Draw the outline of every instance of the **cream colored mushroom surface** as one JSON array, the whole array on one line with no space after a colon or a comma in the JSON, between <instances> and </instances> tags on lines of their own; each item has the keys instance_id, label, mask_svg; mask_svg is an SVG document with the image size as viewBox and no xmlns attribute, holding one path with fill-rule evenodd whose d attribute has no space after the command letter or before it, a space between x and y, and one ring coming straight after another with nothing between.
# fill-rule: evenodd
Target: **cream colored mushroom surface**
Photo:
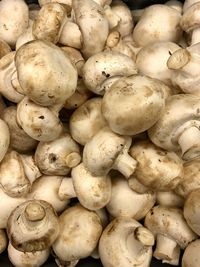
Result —
<instances>
[{"instance_id":1,"label":"cream colored mushroom surface","mask_svg":"<svg viewBox=\"0 0 200 267\"><path fill-rule=\"evenodd\" d=\"M110 175L102 176L94 176L87 170L83 164L84 163L82 163L77 166L73 168L71 174L76 195L80 203L86 208L90 210L98 210L106 206L110 200L111 196L111 180L109 176Z\"/></svg>"},{"instance_id":2,"label":"cream colored mushroom surface","mask_svg":"<svg viewBox=\"0 0 200 267\"><path fill-rule=\"evenodd\" d=\"M35 152L35 160L37 165L42 173L48 175L67 175L73 167L77 166L80 163L81 159L80 150L78 145L72 138L69 133L64 133L54 140L49 142L41 142L39 143Z\"/></svg>"},{"instance_id":3,"label":"cream colored mushroom surface","mask_svg":"<svg viewBox=\"0 0 200 267\"><path fill-rule=\"evenodd\" d=\"M10 52L11 52L11 47L2 39L0 39L0 59L4 56Z\"/></svg>"},{"instance_id":4,"label":"cream colored mushroom surface","mask_svg":"<svg viewBox=\"0 0 200 267\"><path fill-rule=\"evenodd\" d=\"M102 104L102 112L111 130L119 134L124 135L135 135L144 131L148 129L156 123L160 116L164 108L165 104L165 95L164 93L166 85L160 81L150 78L146 76L138 75L131 75L133 76L125 77L121 78L112 84L111 88L107 91L103 97Z\"/></svg>"},{"instance_id":5,"label":"cream colored mushroom surface","mask_svg":"<svg viewBox=\"0 0 200 267\"><path fill-rule=\"evenodd\" d=\"M31 200L23 203L16 208L12 212L8 219L7 228L8 237L11 243L14 247L16 249L23 252L30 252L41 251L50 248L53 243L57 237L59 232L59 227L58 218L52 206L48 202L40 200Z\"/></svg>"},{"instance_id":6,"label":"cream colored mushroom surface","mask_svg":"<svg viewBox=\"0 0 200 267\"><path fill-rule=\"evenodd\" d=\"M156 192L156 203L161 206L170 207L182 208L184 206L184 202L185 202L184 198L180 196L173 191L160 191Z\"/></svg>"},{"instance_id":7,"label":"cream colored mushroom surface","mask_svg":"<svg viewBox=\"0 0 200 267\"><path fill-rule=\"evenodd\" d=\"M1 162L5 155L8 150L10 143L10 133L8 125L3 121L5 120L0 119L0 141L1 139L0 144L0 162Z\"/></svg>"},{"instance_id":8,"label":"cream colored mushroom surface","mask_svg":"<svg viewBox=\"0 0 200 267\"><path fill-rule=\"evenodd\" d=\"M46 4L48 3L55 2L69 6L73 5L72 4L72 0L39 0L38 2L41 7Z\"/></svg>"},{"instance_id":9,"label":"cream colored mushroom surface","mask_svg":"<svg viewBox=\"0 0 200 267\"><path fill-rule=\"evenodd\" d=\"M94 97L90 99L89 99L73 112L70 118L69 122L70 132L74 140L76 140L79 144L84 145L102 128L107 125L104 117L103 116L101 111L102 105L102 98L98 97Z\"/></svg>"},{"instance_id":10,"label":"cream colored mushroom surface","mask_svg":"<svg viewBox=\"0 0 200 267\"><path fill-rule=\"evenodd\" d=\"M156 196L153 192L149 191L141 194L134 191L129 187L128 182L123 176L119 175L114 175L112 178L112 188L111 197L109 202L106 206L107 209L110 215L114 217L118 217L125 216L133 218L136 220L140 220L144 218L149 211L154 205L156 201Z\"/></svg>"},{"instance_id":11,"label":"cream colored mushroom surface","mask_svg":"<svg viewBox=\"0 0 200 267\"><path fill-rule=\"evenodd\" d=\"M15 61L17 72L18 79L23 91L31 100L40 105L46 106L50 106L63 103L75 92L77 84L77 71L64 51L50 42L39 40L34 40L23 45L16 51Z\"/></svg>"},{"instance_id":12,"label":"cream colored mushroom surface","mask_svg":"<svg viewBox=\"0 0 200 267\"><path fill-rule=\"evenodd\" d=\"M112 84L121 77L125 76L129 76L137 73L136 64L132 59L125 55L118 52L110 51L103 51L92 56L87 60L83 67L83 78L84 82L88 89L97 94L103 95L107 90L109 90Z\"/></svg>"},{"instance_id":13,"label":"cream colored mushroom surface","mask_svg":"<svg viewBox=\"0 0 200 267\"><path fill-rule=\"evenodd\" d=\"M126 178L130 177L135 170L136 162L128 153L132 141L131 137L122 136L111 131L108 127L105 127L100 130L92 137L90 141L88 141L84 147L83 152L83 162L86 168L90 171L92 175L97 176L102 176L108 174L111 169L115 169L120 171Z\"/></svg>"},{"instance_id":14,"label":"cream colored mushroom surface","mask_svg":"<svg viewBox=\"0 0 200 267\"><path fill-rule=\"evenodd\" d=\"M152 5L146 8L142 14L140 20L136 25L133 31L133 37L137 45L142 46L155 42L160 41L178 42L181 36L182 32L180 25L181 14L175 9L165 5L155 4L157 5Z\"/></svg>"},{"instance_id":15,"label":"cream colored mushroom surface","mask_svg":"<svg viewBox=\"0 0 200 267\"><path fill-rule=\"evenodd\" d=\"M31 151L36 148L36 147L38 143L35 139L31 138L19 125L17 121L17 110L16 106L11 106L6 108L5 108L3 112L2 113L2 117L3 119L7 124L9 128L10 132L10 147L15 150L21 153L26 153Z\"/></svg>"},{"instance_id":16,"label":"cream colored mushroom surface","mask_svg":"<svg viewBox=\"0 0 200 267\"><path fill-rule=\"evenodd\" d=\"M9 259L14 266L17 267L25 267L29 266L34 267L39 267L43 265L47 260L50 254L50 250L49 249L41 250L43 251L27 252L23 252L18 250L14 248L10 242L9 241L8 250L8 255Z\"/></svg>"},{"instance_id":17,"label":"cream colored mushroom surface","mask_svg":"<svg viewBox=\"0 0 200 267\"><path fill-rule=\"evenodd\" d=\"M102 232L102 225L101 221L99 217L95 212L87 210L80 205L75 206L67 209L60 215L59 219L60 231L58 236L52 247L55 254L61 261L65 261L69 262L77 260L88 257L93 251L97 245Z\"/></svg>"},{"instance_id":18,"label":"cream colored mushroom surface","mask_svg":"<svg viewBox=\"0 0 200 267\"><path fill-rule=\"evenodd\" d=\"M184 252L182 260L182 267L196 267L200 265L200 256L199 252L200 246L200 239L197 239L188 245Z\"/></svg>"},{"instance_id":19,"label":"cream colored mushroom surface","mask_svg":"<svg viewBox=\"0 0 200 267\"><path fill-rule=\"evenodd\" d=\"M179 12L181 15L183 11L183 3L177 0L170 0L168 1L164 4L172 8L173 8Z\"/></svg>"},{"instance_id":20,"label":"cream colored mushroom surface","mask_svg":"<svg viewBox=\"0 0 200 267\"><path fill-rule=\"evenodd\" d=\"M147 140L143 141L137 142L131 147L130 154L137 162L137 166L133 175L136 179L147 187L152 190L161 191L169 191L175 189L181 180L183 175L183 163L181 159L177 154L173 152L169 152L158 147L153 144Z\"/></svg>"},{"instance_id":21,"label":"cream colored mushroom surface","mask_svg":"<svg viewBox=\"0 0 200 267\"><path fill-rule=\"evenodd\" d=\"M31 20L29 20L29 25L27 29L19 36L16 42L15 50L17 50L24 44L30 42L28 41L32 41L35 40L35 36L34 38L32 31L33 21Z\"/></svg>"},{"instance_id":22,"label":"cream colored mushroom surface","mask_svg":"<svg viewBox=\"0 0 200 267\"><path fill-rule=\"evenodd\" d=\"M0 230L0 255L5 249L6 251L8 241L7 236L5 232L5 230L1 229Z\"/></svg>"},{"instance_id":23,"label":"cream colored mushroom surface","mask_svg":"<svg viewBox=\"0 0 200 267\"><path fill-rule=\"evenodd\" d=\"M200 43L195 44L189 47L180 49L174 52L169 58L167 62L167 66L171 71L171 80L173 85L180 88L184 93L188 93L200 96L199 81L199 77L200 55Z\"/></svg>"},{"instance_id":24,"label":"cream colored mushroom surface","mask_svg":"<svg viewBox=\"0 0 200 267\"><path fill-rule=\"evenodd\" d=\"M29 22L29 14L28 7L25 1L21 0L2 0L0 3L0 38L1 38L6 42L14 49L17 38L25 31L28 26Z\"/></svg>"},{"instance_id":25,"label":"cream colored mushroom surface","mask_svg":"<svg viewBox=\"0 0 200 267\"><path fill-rule=\"evenodd\" d=\"M179 265L180 248L185 249L188 245L191 242L197 238L197 235L191 230L183 216L182 210L177 208L172 208L160 206L154 206L145 217L145 226L153 233L156 238L156 248L153 255L158 259L162 260L164 264L166 262L177 263L173 265Z\"/></svg>"},{"instance_id":26,"label":"cream colored mushroom surface","mask_svg":"<svg viewBox=\"0 0 200 267\"><path fill-rule=\"evenodd\" d=\"M116 267L114 266L123 267L125 266L128 267L136 266L141 267L149 267L152 257L152 247L154 244L154 237L152 233L148 229L144 227L140 223L133 219L129 217L119 217L110 222L108 226L104 230L99 243L99 250L100 258L102 262L104 267Z\"/></svg>"},{"instance_id":27,"label":"cream colored mushroom surface","mask_svg":"<svg viewBox=\"0 0 200 267\"><path fill-rule=\"evenodd\" d=\"M200 136L199 128L200 122L200 98L189 94L180 94L178 95L174 95L170 97L166 100L166 104L165 108L157 122L148 130L148 134L152 142L156 145L166 150L171 151L176 151L181 150L182 158L185 160L191 160L199 157L200 153L200 148L199 144Z\"/></svg>"}]
</instances>

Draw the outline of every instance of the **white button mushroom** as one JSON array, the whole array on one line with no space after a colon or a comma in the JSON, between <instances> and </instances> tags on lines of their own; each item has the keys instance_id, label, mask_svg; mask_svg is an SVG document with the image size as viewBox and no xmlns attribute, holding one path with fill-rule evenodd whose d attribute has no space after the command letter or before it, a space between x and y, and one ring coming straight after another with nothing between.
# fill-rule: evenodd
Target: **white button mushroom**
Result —
<instances>
[{"instance_id":1,"label":"white button mushroom","mask_svg":"<svg viewBox=\"0 0 200 267\"><path fill-rule=\"evenodd\" d=\"M184 198L183 198L177 194L173 191L164 191L166 192L161 191L160 192L156 192L156 203L161 206L169 207L173 207L182 208L184 205Z\"/></svg>"},{"instance_id":2,"label":"white button mushroom","mask_svg":"<svg viewBox=\"0 0 200 267\"><path fill-rule=\"evenodd\" d=\"M183 175L183 165L182 161L177 154L173 152L169 152L157 147L147 140L143 141L137 142L131 147L130 154L137 162L137 166L133 175L136 179L147 187L151 190L162 191L166 191L175 189L178 184L181 180Z\"/></svg>"},{"instance_id":3,"label":"white button mushroom","mask_svg":"<svg viewBox=\"0 0 200 267\"><path fill-rule=\"evenodd\" d=\"M177 208L171 208L159 206L155 206L145 217L145 225L155 236L157 241L156 248L153 255L158 259L163 260L161 261L166 262L175 261L177 266L179 261L180 248L185 249L189 243L197 238L196 234L190 229L183 216L182 210Z\"/></svg>"},{"instance_id":4,"label":"white button mushroom","mask_svg":"<svg viewBox=\"0 0 200 267\"><path fill-rule=\"evenodd\" d=\"M200 152L200 134L199 129L200 121L200 98L192 95L186 94L180 94L178 95L170 96L166 101L166 106L159 119L153 127L148 130L149 137L153 143L162 148L169 151L176 151L181 149L182 155L183 160L191 160L199 156Z\"/></svg>"},{"instance_id":5,"label":"white button mushroom","mask_svg":"<svg viewBox=\"0 0 200 267\"><path fill-rule=\"evenodd\" d=\"M184 252L182 260L182 267L196 267L200 265L200 256L199 252L200 248L200 239L197 239L188 245Z\"/></svg>"},{"instance_id":6,"label":"white button mushroom","mask_svg":"<svg viewBox=\"0 0 200 267\"><path fill-rule=\"evenodd\" d=\"M60 231L58 237L52 246L53 250L56 255L60 260L69 262L77 260L88 257L94 250L98 243L100 236L102 232L102 224L100 219L98 215L94 212L86 209L79 205L66 209L59 217Z\"/></svg>"},{"instance_id":7,"label":"white button mushroom","mask_svg":"<svg viewBox=\"0 0 200 267\"><path fill-rule=\"evenodd\" d=\"M106 207L108 211L113 217L117 217L126 216L133 218L136 220L140 220L146 216L146 215L149 211L154 205L156 200L156 196L153 192L149 191L141 194L134 191L130 188L127 181L122 177L118 175L119 176L116 176L112 177L112 192L110 200Z\"/></svg>"},{"instance_id":8,"label":"white button mushroom","mask_svg":"<svg viewBox=\"0 0 200 267\"><path fill-rule=\"evenodd\" d=\"M78 145L67 132L57 138L56 140L48 142L41 142L39 143L35 152L35 160L37 165L42 173L48 175L67 175L73 167L77 166L80 162L81 160L80 150Z\"/></svg>"},{"instance_id":9,"label":"white button mushroom","mask_svg":"<svg viewBox=\"0 0 200 267\"><path fill-rule=\"evenodd\" d=\"M83 163L82 163L77 166L78 167L73 168L71 174L76 195L80 203L86 208L90 210L98 210L106 206L110 200L111 194L111 180L109 176L108 175L104 176L94 176L84 167Z\"/></svg>"},{"instance_id":10,"label":"white button mushroom","mask_svg":"<svg viewBox=\"0 0 200 267\"><path fill-rule=\"evenodd\" d=\"M122 135L135 135L144 131L154 125L159 118L164 108L165 102L165 95L164 93L166 85L160 81L150 78L146 76L136 75L132 75L134 76L124 77L117 80L105 94L102 101L102 112L110 128L115 132Z\"/></svg>"},{"instance_id":11,"label":"white button mushroom","mask_svg":"<svg viewBox=\"0 0 200 267\"><path fill-rule=\"evenodd\" d=\"M152 255L152 247L154 244L154 238L152 233L148 229L144 227L138 222L131 218L127 217L122 217L114 220L105 228L99 242L99 248L100 258L102 262L104 267L115 267L113 266L122 267L130 267L135 266L142 267L146 267L150 266Z\"/></svg>"},{"instance_id":12,"label":"white button mushroom","mask_svg":"<svg viewBox=\"0 0 200 267\"><path fill-rule=\"evenodd\" d=\"M136 162L128 153L132 141L131 137L121 136L111 131L108 127L104 127L102 130L98 131L84 147L83 152L83 162L86 168L90 171L92 175L97 176L102 176L107 174L112 169L119 170L127 179L135 170Z\"/></svg>"},{"instance_id":13,"label":"white button mushroom","mask_svg":"<svg viewBox=\"0 0 200 267\"><path fill-rule=\"evenodd\" d=\"M11 243L14 247L16 249L23 252L30 252L41 251L51 247L51 246L57 237L59 232L59 227L58 218L52 206L48 203L44 201L40 200L31 200L25 202L21 204L15 209L14 209L9 217L7 225L7 229L8 237Z\"/></svg>"}]
</instances>

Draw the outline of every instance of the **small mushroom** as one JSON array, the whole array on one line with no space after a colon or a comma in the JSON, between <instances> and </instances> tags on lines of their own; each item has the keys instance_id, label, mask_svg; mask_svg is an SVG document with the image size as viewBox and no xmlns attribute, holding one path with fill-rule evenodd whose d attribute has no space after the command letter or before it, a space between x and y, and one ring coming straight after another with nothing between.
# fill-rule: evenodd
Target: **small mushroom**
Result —
<instances>
[{"instance_id":1,"label":"small mushroom","mask_svg":"<svg viewBox=\"0 0 200 267\"><path fill-rule=\"evenodd\" d=\"M60 215L59 219L60 231L58 236L52 247L55 254L61 261L65 261L69 262L78 260L84 258L88 257L93 251L97 245L102 231L102 225L101 221L99 217L95 212L87 210L80 205L75 206L67 209Z\"/></svg>"},{"instance_id":2,"label":"small mushroom","mask_svg":"<svg viewBox=\"0 0 200 267\"><path fill-rule=\"evenodd\" d=\"M102 98L98 97L92 97L94 98L88 100L84 103L72 113L71 117L69 122L70 132L74 140L76 140L79 144L84 145L91 140L92 137L101 129L105 126L106 126L106 122L104 117L103 116L101 111L102 105Z\"/></svg>"},{"instance_id":3,"label":"small mushroom","mask_svg":"<svg viewBox=\"0 0 200 267\"><path fill-rule=\"evenodd\" d=\"M10 142L10 132L7 124L1 119L0 120L0 141L1 139L0 146L0 162L1 162L5 155L8 150Z\"/></svg>"},{"instance_id":4,"label":"small mushroom","mask_svg":"<svg viewBox=\"0 0 200 267\"><path fill-rule=\"evenodd\" d=\"M200 197L200 189L198 188L190 193L185 202L183 212L184 212L184 216L189 226L196 234L200 235Z\"/></svg>"},{"instance_id":5,"label":"small mushroom","mask_svg":"<svg viewBox=\"0 0 200 267\"><path fill-rule=\"evenodd\" d=\"M196 267L200 265L200 256L199 252L200 246L200 239L197 239L189 244L185 250L182 259L182 267Z\"/></svg>"},{"instance_id":6,"label":"small mushroom","mask_svg":"<svg viewBox=\"0 0 200 267\"><path fill-rule=\"evenodd\" d=\"M112 177L112 191L110 200L106 207L109 213L110 214L114 217L118 217L125 216L133 218L136 220L140 220L146 216L146 215L149 211L154 205L156 200L156 194L151 191L149 191L145 193L141 193L141 194L134 191L129 187L128 181L123 177L119 175Z\"/></svg>"},{"instance_id":7,"label":"small mushroom","mask_svg":"<svg viewBox=\"0 0 200 267\"><path fill-rule=\"evenodd\" d=\"M67 175L73 167L77 166L80 163L81 159L80 150L78 145L72 138L69 133L66 133L61 135L55 140L47 142L41 142L39 143L35 152L35 160L37 165L42 173L48 175Z\"/></svg>"},{"instance_id":8,"label":"small mushroom","mask_svg":"<svg viewBox=\"0 0 200 267\"><path fill-rule=\"evenodd\" d=\"M129 178L131 174L135 171L136 166L136 162L128 153L132 141L131 137L121 136L111 131L108 127L104 127L104 128L98 131L84 147L83 152L83 162L85 166L93 176L105 176L111 169L115 169L120 171L126 178Z\"/></svg>"},{"instance_id":9,"label":"small mushroom","mask_svg":"<svg viewBox=\"0 0 200 267\"><path fill-rule=\"evenodd\" d=\"M0 229L0 255L7 247L7 245L8 241L7 236L4 230L2 229Z\"/></svg>"},{"instance_id":10,"label":"small mushroom","mask_svg":"<svg viewBox=\"0 0 200 267\"><path fill-rule=\"evenodd\" d=\"M133 175L136 179L151 190L162 191L169 191L175 189L178 184L181 180L183 175L183 164L181 158L175 153L166 151L156 146L147 140L137 142L131 147L130 154L137 162L137 166Z\"/></svg>"},{"instance_id":11,"label":"small mushroom","mask_svg":"<svg viewBox=\"0 0 200 267\"><path fill-rule=\"evenodd\" d=\"M43 265L47 260L50 254L50 250L48 249L43 250L41 251L27 252L23 252L18 250L14 248L10 242L9 241L8 250L8 255L9 259L14 266L17 267L26 267L31 265L31 267L39 267Z\"/></svg>"},{"instance_id":12,"label":"small mushroom","mask_svg":"<svg viewBox=\"0 0 200 267\"><path fill-rule=\"evenodd\" d=\"M152 255L152 247L154 244L154 237L152 233L148 229L144 227L140 223L133 219L129 217L121 217L113 220L104 230L99 243L99 248L100 258L102 262L104 267L112 267L116 266L121 267L130 267L135 266L142 267L146 267L150 266Z\"/></svg>"},{"instance_id":13,"label":"small mushroom","mask_svg":"<svg viewBox=\"0 0 200 267\"><path fill-rule=\"evenodd\" d=\"M151 209L145 218L145 226L153 233L156 238L157 243L156 248L153 255L158 259L162 260L164 264L164 262L176 262L177 266L179 261L180 248L185 249L188 245L191 242L197 238L196 234L190 229L188 225L183 216L182 210L177 208L171 208L159 206L155 206L155 207Z\"/></svg>"},{"instance_id":14,"label":"small mushroom","mask_svg":"<svg viewBox=\"0 0 200 267\"><path fill-rule=\"evenodd\" d=\"M25 202L21 204L14 210L12 212L8 219L7 228L8 237L10 241L14 248L20 251L25 252L30 252L41 251L50 248L53 243L57 237L59 232L59 225L57 216L52 206L48 202L40 200L31 200Z\"/></svg>"},{"instance_id":15,"label":"small mushroom","mask_svg":"<svg viewBox=\"0 0 200 267\"><path fill-rule=\"evenodd\" d=\"M152 142L156 145L166 150L171 151L176 151L181 150L183 160L191 160L197 158L200 154L200 148L199 144L200 136L199 128L200 122L200 99L199 97L187 94L180 94L171 96L166 100L166 104L165 108L157 122L148 130L148 134Z\"/></svg>"},{"instance_id":16,"label":"small mushroom","mask_svg":"<svg viewBox=\"0 0 200 267\"><path fill-rule=\"evenodd\" d=\"M146 76L138 75L133 75L128 77L124 77L117 80L105 94L102 101L102 113L112 131L122 135L135 135L144 131L148 129L156 123L160 116L164 108L165 102L165 96L164 92L166 87L166 85L160 81L150 78Z\"/></svg>"},{"instance_id":17,"label":"small mushroom","mask_svg":"<svg viewBox=\"0 0 200 267\"><path fill-rule=\"evenodd\" d=\"M86 208L90 210L98 210L106 206L110 200L111 194L111 180L109 176L108 175L104 176L100 176L98 177L91 175L91 173L87 170L83 164L84 163L82 163L77 166L73 168L71 174L76 195L81 205Z\"/></svg>"},{"instance_id":18,"label":"small mushroom","mask_svg":"<svg viewBox=\"0 0 200 267\"><path fill-rule=\"evenodd\" d=\"M36 148L38 142L34 139L32 138L28 135L26 133L19 125L17 121L17 110L16 106L12 106L5 108L2 114L2 117L3 119L7 124L9 128L10 132L10 147L15 150L21 153L26 153L31 151L35 148Z\"/></svg>"}]
</instances>

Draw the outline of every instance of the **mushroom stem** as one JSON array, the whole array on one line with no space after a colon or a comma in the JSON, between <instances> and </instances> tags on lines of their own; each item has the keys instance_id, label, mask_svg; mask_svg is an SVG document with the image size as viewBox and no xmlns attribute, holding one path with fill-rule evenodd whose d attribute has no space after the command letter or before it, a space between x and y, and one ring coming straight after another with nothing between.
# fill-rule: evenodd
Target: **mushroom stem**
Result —
<instances>
[{"instance_id":1,"label":"mushroom stem","mask_svg":"<svg viewBox=\"0 0 200 267\"><path fill-rule=\"evenodd\" d=\"M192 33L191 44L190 43L191 46L200 42L200 36L199 38L200 34L200 28L195 28L197 29L194 29Z\"/></svg>"},{"instance_id":2,"label":"mushroom stem","mask_svg":"<svg viewBox=\"0 0 200 267\"><path fill-rule=\"evenodd\" d=\"M127 178L128 178L134 173L137 163L137 161L131 157L128 153L121 153L117 158L115 161L113 168L114 169L118 170L120 172Z\"/></svg>"},{"instance_id":3,"label":"mushroom stem","mask_svg":"<svg viewBox=\"0 0 200 267\"><path fill-rule=\"evenodd\" d=\"M179 49L175 51L169 58L167 62L167 64L168 68L173 70L177 70L182 68L189 63L191 57L189 51L186 49Z\"/></svg>"},{"instance_id":4,"label":"mushroom stem","mask_svg":"<svg viewBox=\"0 0 200 267\"><path fill-rule=\"evenodd\" d=\"M75 194L73 183L72 178L63 178L59 188L58 195L61 200L69 200L67 199L75 198L76 196L76 192Z\"/></svg>"},{"instance_id":5,"label":"mushroom stem","mask_svg":"<svg viewBox=\"0 0 200 267\"><path fill-rule=\"evenodd\" d=\"M196 158L200 156L200 132L199 128L195 125L184 130L180 136L178 140L178 142L181 148L182 152L182 158L185 160L191 160Z\"/></svg>"},{"instance_id":6,"label":"mushroom stem","mask_svg":"<svg viewBox=\"0 0 200 267\"><path fill-rule=\"evenodd\" d=\"M73 153L68 154L65 159L65 161L68 167L71 168L75 167L80 163L81 159L81 158L80 154L76 152L71 152Z\"/></svg>"},{"instance_id":7,"label":"mushroom stem","mask_svg":"<svg viewBox=\"0 0 200 267\"><path fill-rule=\"evenodd\" d=\"M177 245L174 250L173 257L172 259L168 260L163 260L162 263L166 263L170 265L178 266L179 265L180 253L180 247L181 246Z\"/></svg>"},{"instance_id":8,"label":"mushroom stem","mask_svg":"<svg viewBox=\"0 0 200 267\"><path fill-rule=\"evenodd\" d=\"M36 202L32 202L34 203L30 203L26 206L25 211L25 216L27 220L33 222L37 221L41 221L45 216L45 211L43 207L38 203Z\"/></svg>"},{"instance_id":9,"label":"mushroom stem","mask_svg":"<svg viewBox=\"0 0 200 267\"><path fill-rule=\"evenodd\" d=\"M11 83L14 89L19 93L23 95L24 94L23 90L20 85L19 82L17 75L17 71L15 71L12 76L11 81Z\"/></svg>"},{"instance_id":10,"label":"mushroom stem","mask_svg":"<svg viewBox=\"0 0 200 267\"><path fill-rule=\"evenodd\" d=\"M156 249L153 254L155 258L163 260L172 260L174 258L174 254L177 244L175 241L161 234L158 234L157 237L156 242L157 240Z\"/></svg>"},{"instance_id":11,"label":"mushroom stem","mask_svg":"<svg viewBox=\"0 0 200 267\"><path fill-rule=\"evenodd\" d=\"M153 246L154 244L154 235L146 228L142 226L140 226L135 229L135 238L145 246Z\"/></svg>"}]
</instances>

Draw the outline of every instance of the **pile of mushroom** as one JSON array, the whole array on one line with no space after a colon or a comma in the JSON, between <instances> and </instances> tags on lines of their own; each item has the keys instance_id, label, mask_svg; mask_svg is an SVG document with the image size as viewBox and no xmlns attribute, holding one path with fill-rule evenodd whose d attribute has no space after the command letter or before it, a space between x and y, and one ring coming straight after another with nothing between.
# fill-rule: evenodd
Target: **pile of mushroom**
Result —
<instances>
[{"instance_id":1,"label":"pile of mushroom","mask_svg":"<svg viewBox=\"0 0 200 267\"><path fill-rule=\"evenodd\" d=\"M99 258L104 267L151 267L153 257L170 265L186 267L200 267L200 260L198 250L200 246L200 82L200 0L186 0L183 4L176 0L172 0L165 3L152 5L142 10L131 10L123 0L40 0L35 4L28 5L25 0L1 0L0 5L0 254L8 249L8 256L12 264L17 267L38 267L43 265L51 254L59 267L70 267L79 266L79 261L88 257Z\"/></svg>"}]
</instances>

